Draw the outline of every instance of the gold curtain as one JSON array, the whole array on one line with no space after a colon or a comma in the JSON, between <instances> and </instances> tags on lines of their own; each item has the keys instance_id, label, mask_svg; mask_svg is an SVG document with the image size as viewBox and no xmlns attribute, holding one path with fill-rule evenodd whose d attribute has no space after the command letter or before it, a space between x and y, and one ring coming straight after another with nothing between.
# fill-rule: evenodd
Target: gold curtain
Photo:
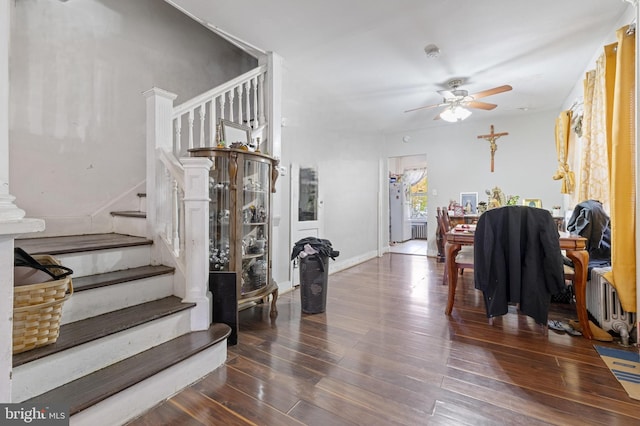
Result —
<instances>
[{"instance_id":1,"label":"gold curtain","mask_svg":"<svg viewBox=\"0 0 640 426\"><path fill-rule=\"evenodd\" d=\"M636 277L635 222L636 208L635 185L636 180L635 167L636 154L635 145L635 31L629 32L627 25L617 31L617 44L615 74L615 82L606 85L614 87L612 102L611 120L611 213L612 235L612 271L605 277L616 289L622 308L628 312L636 312Z\"/></svg>"},{"instance_id":2,"label":"gold curtain","mask_svg":"<svg viewBox=\"0 0 640 426\"><path fill-rule=\"evenodd\" d=\"M574 192L575 186L575 176L573 171L571 171L568 161L568 155L571 131L572 115L571 109L560 113L556 120L555 130L556 148L558 160L558 169L553 178L555 180L562 180L561 191L562 194L570 194Z\"/></svg>"},{"instance_id":3,"label":"gold curtain","mask_svg":"<svg viewBox=\"0 0 640 426\"><path fill-rule=\"evenodd\" d=\"M578 183L582 181L581 176L581 168L579 155L582 151L583 139L583 131L584 105L583 101L577 102L576 103L575 107L572 107L572 115L571 130L569 133L569 148L567 153L569 166L574 171L576 187L574 189L573 193L568 194L568 199L569 205L574 206L583 200L578 199L579 196Z\"/></svg>"},{"instance_id":4,"label":"gold curtain","mask_svg":"<svg viewBox=\"0 0 640 426\"><path fill-rule=\"evenodd\" d=\"M580 166L580 183L578 191L578 202L592 199L599 200L608 211L610 186L609 175L609 166L606 131L606 111L605 58L603 53L596 62L596 69L587 72L584 83L584 107L582 148Z\"/></svg>"}]
</instances>

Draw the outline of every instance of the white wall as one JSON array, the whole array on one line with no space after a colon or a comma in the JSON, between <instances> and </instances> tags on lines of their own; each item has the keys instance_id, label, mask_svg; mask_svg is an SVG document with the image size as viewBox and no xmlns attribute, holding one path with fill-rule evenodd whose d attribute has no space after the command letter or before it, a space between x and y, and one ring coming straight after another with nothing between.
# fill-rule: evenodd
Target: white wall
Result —
<instances>
[{"instance_id":1,"label":"white wall","mask_svg":"<svg viewBox=\"0 0 640 426\"><path fill-rule=\"evenodd\" d=\"M542 198L543 208L551 209L552 205L561 204L560 184L552 179L557 163L554 134L555 118L559 111L554 110L534 113L527 112L518 117L492 119L489 112L484 120L444 124L440 127L388 135L383 146L383 156L426 154L429 184L428 210L430 220L435 222L435 207L448 205L450 199L459 200L459 192L478 192L479 201L488 199L484 191L498 185L506 195L518 195L522 198ZM495 155L495 171L490 173L490 157L489 142L476 136L489 133L491 123L495 128L495 133L508 131L509 135L497 139L498 148ZM435 255L435 225L429 228L429 255ZM409 143L403 143L403 135L411 135Z\"/></svg>"},{"instance_id":2,"label":"white wall","mask_svg":"<svg viewBox=\"0 0 640 426\"><path fill-rule=\"evenodd\" d=\"M177 104L257 66L256 61L161 0L120 1L116 0L54 1L21 0L11 3L13 18L11 33L10 87L10 173L11 191L28 216L47 219L47 236L71 232L101 232L108 224L100 221L110 213L102 208L123 194L134 191L145 178L145 101L141 93L155 86L178 94Z\"/></svg>"},{"instance_id":3,"label":"white wall","mask_svg":"<svg viewBox=\"0 0 640 426\"><path fill-rule=\"evenodd\" d=\"M356 113L347 110L332 97L314 87L305 77L285 68L283 95L283 119L285 124L282 130L282 165L289 167L292 161L304 165L317 165L320 179L319 186L320 197L323 201L324 234L319 237L331 240L334 249L340 251L340 256L331 265L345 266L346 262L353 262L376 254L378 233L378 206L379 146L384 140L381 134L372 129L370 123L359 122ZM283 203L282 211L289 211L289 175L283 178L283 187L277 201ZM280 262L279 267L273 270L288 271L290 248L289 253L275 253L274 262ZM290 225L289 218L282 218L280 240L288 243ZM291 277L274 277L279 281L286 281Z\"/></svg>"}]
</instances>

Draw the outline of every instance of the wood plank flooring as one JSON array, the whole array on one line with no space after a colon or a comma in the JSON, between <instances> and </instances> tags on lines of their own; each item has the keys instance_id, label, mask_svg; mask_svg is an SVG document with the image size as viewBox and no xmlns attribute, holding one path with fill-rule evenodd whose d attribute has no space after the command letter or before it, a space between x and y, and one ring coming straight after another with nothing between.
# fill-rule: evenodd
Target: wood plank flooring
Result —
<instances>
[{"instance_id":1,"label":"wood plank flooring","mask_svg":"<svg viewBox=\"0 0 640 426\"><path fill-rule=\"evenodd\" d=\"M528 317L511 313L496 319L492 327L487 322L481 293L473 288L472 271L466 271L459 281L456 303L451 318L444 315L448 287L441 285L443 264L422 256L387 254L329 277L327 308L325 314L301 314L299 289L278 298L279 317L270 320L268 305L254 307L240 312L239 344L229 348L226 365L129 424L133 426L153 425L550 425L640 425L640 401L630 399L595 351L593 344L619 346L615 343L596 342L551 331L543 337L539 327ZM568 305L557 305L549 316L554 319L575 318L575 311Z\"/></svg>"}]
</instances>

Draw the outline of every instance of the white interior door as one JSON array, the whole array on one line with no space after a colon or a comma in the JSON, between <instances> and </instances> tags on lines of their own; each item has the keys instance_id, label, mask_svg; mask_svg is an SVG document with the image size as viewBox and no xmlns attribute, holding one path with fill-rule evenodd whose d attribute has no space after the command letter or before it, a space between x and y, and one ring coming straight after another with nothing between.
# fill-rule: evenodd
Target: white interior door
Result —
<instances>
[{"instance_id":1,"label":"white interior door","mask_svg":"<svg viewBox=\"0 0 640 426\"><path fill-rule=\"evenodd\" d=\"M292 162L290 175L291 181L291 233L290 247L293 248L296 242L307 237L311 237L322 238L323 233L322 226L322 222L323 202L319 191L320 187L319 182L318 167L314 165L302 165ZM294 286L299 285L299 275L297 262L291 261L291 272L292 282Z\"/></svg>"}]
</instances>

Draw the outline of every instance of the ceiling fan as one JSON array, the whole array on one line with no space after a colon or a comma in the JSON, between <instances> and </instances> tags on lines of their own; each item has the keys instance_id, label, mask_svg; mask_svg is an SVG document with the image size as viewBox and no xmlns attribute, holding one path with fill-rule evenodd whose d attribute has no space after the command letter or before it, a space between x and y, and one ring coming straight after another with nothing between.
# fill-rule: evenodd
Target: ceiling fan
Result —
<instances>
[{"instance_id":1,"label":"ceiling fan","mask_svg":"<svg viewBox=\"0 0 640 426\"><path fill-rule=\"evenodd\" d=\"M478 99L512 90L511 85L505 85L482 91L471 95L465 90L459 88L462 83L461 79L455 79L448 82L449 90L444 90L438 91L443 97L442 103L424 106L404 111L410 112L422 109L428 109L442 107L446 107L434 119L443 119L451 122L460 121L466 119L472 112L465 108L471 108L487 110L492 110L498 106L495 104L476 101Z\"/></svg>"}]
</instances>

